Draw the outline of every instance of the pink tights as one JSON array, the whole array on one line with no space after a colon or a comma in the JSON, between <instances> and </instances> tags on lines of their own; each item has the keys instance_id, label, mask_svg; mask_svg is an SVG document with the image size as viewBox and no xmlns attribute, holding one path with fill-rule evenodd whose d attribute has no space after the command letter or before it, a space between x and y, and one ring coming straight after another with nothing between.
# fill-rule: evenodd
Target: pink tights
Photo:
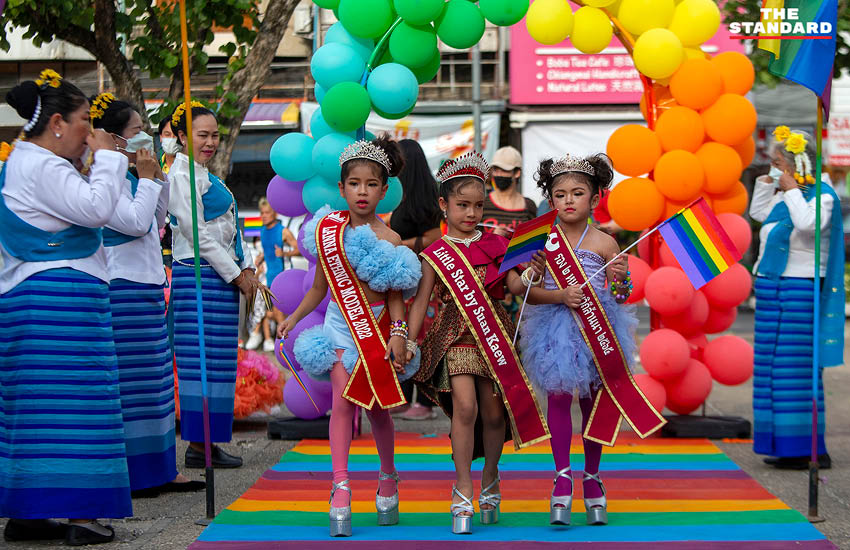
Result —
<instances>
[{"instance_id":1,"label":"pink tights","mask_svg":"<svg viewBox=\"0 0 850 550\"><path fill-rule=\"evenodd\" d=\"M348 469L348 458L352 440L353 422L356 406L342 396L349 377L341 362L336 362L331 373L333 399L329 430L333 476L333 482L338 483L349 478ZM394 460L394 424L388 410L382 409L376 404L371 411L367 411L380 460L381 471L390 475L395 471ZM332 507L346 507L351 500L348 491L340 490L333 495ZM392 496L396 491L396 482L392 480L379 481L378 493L382 496Z\"/></svg>"},{"instance_id":2,"label":"pink tights","mask_svg":"<svg viewBox=\"0 0 850 550\"><path fill-rule=\"evenodd\" d=\"M572 435L572 425L571 412L572 394L548 394L548 411L547 418L551 436L550 442L556 470L570 467L570 451ZM603 445L583 438L584 455L585 461L584 469L587 473L598 474ZM588 397L579 399L579 403L582 414L582 433L586 426L595 398L595 393ZM603 495L598 484L592 480L588 480L583 483L584 496L588 498L597 498ZM555 485L554 496L561 496L570 494L572 489L572 481L560 477Z\"/></svg>"}]
</instances>

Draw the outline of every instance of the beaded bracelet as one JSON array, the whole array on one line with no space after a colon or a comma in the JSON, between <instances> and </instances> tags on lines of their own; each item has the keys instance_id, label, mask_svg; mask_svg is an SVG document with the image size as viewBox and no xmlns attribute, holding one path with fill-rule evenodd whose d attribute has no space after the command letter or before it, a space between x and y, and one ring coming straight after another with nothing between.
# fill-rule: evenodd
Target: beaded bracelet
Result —
<instances>
[{"instance_id":1,"label":"beaded bracelet","mask_svg":"<svg viewBox=\"0 0 850 550\"><path fill-rule=\"evenodd\" d=\"M392 321L391 327L394 328L398 328L407 331L409 327L407 322L403 320L397 320L393 322Z\"/></svg>"},{"instance_id":2,"label":"beaded bracelet","mask_svg":"<svg viewBox=\"0 0 850 550\"><path fill-rule=\"evenodd\" d=\"M611 283L610 288L611 292L618 301L624 301L629 298L633 289L633 284L630 275L630 271L627 271L624 279L619 282L615 278Z\"/></svg>"}]
</instances>

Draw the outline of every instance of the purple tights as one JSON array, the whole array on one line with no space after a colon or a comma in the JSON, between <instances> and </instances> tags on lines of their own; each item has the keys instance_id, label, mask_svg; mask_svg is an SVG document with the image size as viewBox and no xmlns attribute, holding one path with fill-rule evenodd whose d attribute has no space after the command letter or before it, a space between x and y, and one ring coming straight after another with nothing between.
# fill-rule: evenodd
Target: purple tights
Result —
<instances>
[{"instance_id":1,"label":"purple tights","mask_svg":"<svg viewBox=\"0 0 850 550\"><path fill-rule=\"evenodd\" d=\"M570 466L570 451L572 436L572 421L571 414L572 394L548 394L548 411L547 418L551 436L550 442L556 470L561 470ZM583 438L584 455L585 461L584 469L587 473L598 474L603 445ZM579 399L579 403L582 414L582 433L586 426L595 398L595 393L588 397ZM570 494L572 490L572 481L560 476L555 486L554 496L562 496ZM597 498L603 495L598 484L591 479L583 483L584 496L588 498Z\"/></svg>"}]
</instances>

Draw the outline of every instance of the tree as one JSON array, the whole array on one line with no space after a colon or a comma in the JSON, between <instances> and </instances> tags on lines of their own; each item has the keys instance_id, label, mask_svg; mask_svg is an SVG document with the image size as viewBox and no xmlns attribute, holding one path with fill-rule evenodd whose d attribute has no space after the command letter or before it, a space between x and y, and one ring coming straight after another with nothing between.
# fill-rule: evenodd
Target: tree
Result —
<instances>
[{"instance_id":1,"label":"tree","mask_svg":"<svg viewBox=\"0 0 850 550\"><path fill-rule=\"evenodd\" d=\"M9 0L0 20L4 28L8 23L26 29L24 36L37 46L55 39L60 39L87 50L105 67L112 79L115 94L140 106L142 117L147 120L141 83L137 69L153 78L170 75L170 87L163 105L152 118L154 123L168 115L182 98L183 80L180 68L181 48L178 2L174 0L124 0L122 9L117 8L116 0L84 0L78 3L73 0ZM270 74L271 63L293 12L300 0L268 0L261 6L258 0L188 0L186 4L191 75L206 74L208 57L204 50L214 39L214 29L230 29L235 40L220 47L221 53L228 60L227 71L211 99L214 103L222 133L222 142L212 168L215 173L226 174L231 154L243 120L252 100ZM10 45L4 35L0 40L0 48L8 52Z\"/></svg>"},{"instance_id":2,"label":"tree","mask_svg":"<svg viewBox=\"0 0 850 550\"><path fill-rule=\"evenodd\" d=\"M836 54L834 68L834 77L839 78L843 69L850 69L850 3L846 0L838 0L838 13ZM727 0L721 7L725 23L738 22L759 22L763 0ZM768 66L773 56L757 48L756 40L747 40L751 46L749 56L755 67L757 81L772 87L776 85L780 78L768 72Z\"/></svg>"}]
</instances>

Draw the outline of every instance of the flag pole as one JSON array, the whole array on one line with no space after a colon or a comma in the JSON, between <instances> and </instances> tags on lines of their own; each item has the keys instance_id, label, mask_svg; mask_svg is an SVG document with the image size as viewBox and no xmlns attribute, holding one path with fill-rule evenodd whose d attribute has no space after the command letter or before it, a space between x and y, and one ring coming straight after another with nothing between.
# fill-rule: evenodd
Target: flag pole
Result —
<instances>
[{"instance_id":1,"label":"flag pole","mask_svg":"<svg viewBox=\"0 0 850 550\"><path fill-rule=\"evenodd\" d=\"M620 257L627 253L631 249L635 247L639 243L660 229L666 222L665 221L652 229L638 239L633 243L624 249L589 277L587 279L579 288L582 289L597 275L602 272L615 261Z\"/></svg>"},{"instance_id":2,"label":"flag pole","mask_svg":"<svg viewBox=\"0 0 850 550\"><path fill-rule=\"evenodd\" d=\"M199 245L197 202L193 149L191 91L189 66L187 21L185 0L179 0L182 50L182 62L187 142L187 151L189 171L193 241L194 267L197 317L198 321L199 360L201 375L202 408L204 439L206 494L206 519L198 520L198 524L207 524L215 517L214 476L211 459L211 447L209 405L207 382L206 355L205 344Z\"/></svg>"}]
</instances>

